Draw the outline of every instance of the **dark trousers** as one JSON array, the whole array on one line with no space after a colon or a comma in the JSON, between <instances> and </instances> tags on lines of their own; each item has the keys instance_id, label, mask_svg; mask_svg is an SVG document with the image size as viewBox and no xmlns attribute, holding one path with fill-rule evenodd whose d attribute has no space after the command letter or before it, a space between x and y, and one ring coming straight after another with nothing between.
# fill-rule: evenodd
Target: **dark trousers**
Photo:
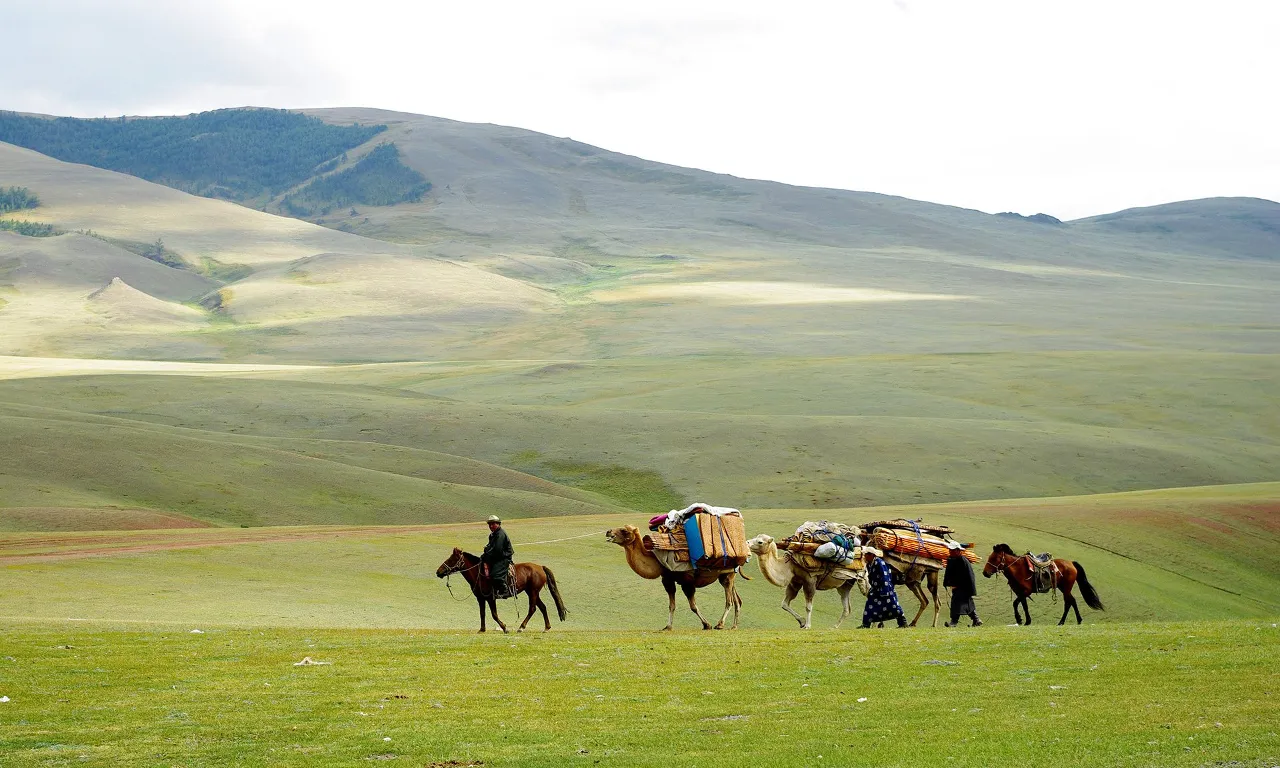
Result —
<instances>
[{"instance_id":1,"label":"dark trousers","mask_svg":"<svg viewBox=\"0 0 1280 768\"><path fill-rule=\"evenodd\" d=\"M972 596L953 593L951 598L950 609L951 618L950 623L954 625L958 623L960 616L964 615L969 617L975 624L978 620L976 612L976 607Z\"/></svg>"}]
</instances>

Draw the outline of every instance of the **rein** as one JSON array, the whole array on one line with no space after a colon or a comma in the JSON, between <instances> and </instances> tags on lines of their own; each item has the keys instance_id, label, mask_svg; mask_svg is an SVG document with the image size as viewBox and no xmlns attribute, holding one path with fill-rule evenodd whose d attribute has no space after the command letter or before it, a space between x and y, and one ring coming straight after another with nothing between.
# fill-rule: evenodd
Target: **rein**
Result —
<instances>
[{"instance_id":1,"label":"rein","mask_svg":"<svg viewBox=\"0 0 1280 768\"><path fill-rule=\"evenodd\" d=\"M465 601L465 598L457 598L452 591L450 577L456 573L462 573L465 581L466 577L466 572L478 569L483 565L483 562L479 562L470 566L462 566L451 568L445 575L446 586L452 598L456 601ZM490 597L479 590L478 586L472 586L475 591L480 592L480 596L485 598ZM468 581L468 585L472 584Z\"/></svg>"}]
</instances>

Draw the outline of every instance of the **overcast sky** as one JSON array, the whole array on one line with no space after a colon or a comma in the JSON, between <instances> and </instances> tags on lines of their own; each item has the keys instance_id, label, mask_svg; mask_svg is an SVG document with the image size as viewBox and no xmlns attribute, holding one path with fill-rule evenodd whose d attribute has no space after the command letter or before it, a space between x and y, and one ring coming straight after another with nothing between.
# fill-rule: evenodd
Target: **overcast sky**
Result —
<instances>
[{"instance_id":1,"label":"overcast sky","mask_svg":"<svg viewBox=\"0 0 1280 768\"><path fill-rule=\"evenodd\" d=\"M183 113L230 106L368 106L532 129L663 162L791 183L881 192L989 211L1046 212L1065 219L1182 199L1227 195L1280 197L1280 2L1110 0L844 0L840 2L601 1L441 2L206 0L194 3L141 0L0 2L0 109L82 116Z\"/></svg>"}]
</instances>

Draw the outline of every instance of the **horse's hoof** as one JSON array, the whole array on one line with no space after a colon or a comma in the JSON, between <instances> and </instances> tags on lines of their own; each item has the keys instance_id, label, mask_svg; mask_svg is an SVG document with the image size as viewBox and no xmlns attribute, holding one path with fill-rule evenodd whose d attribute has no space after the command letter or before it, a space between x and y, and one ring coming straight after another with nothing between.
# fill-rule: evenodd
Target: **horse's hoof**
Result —
<instances>
[{"instance_id":1,"label":"horse's hoof","mask_svg":"<svg viewBox=\"0 0 1280 768\"><path fill-rule=\"evenodd\" d=\"M667 626L658 631L663 632L669 632L673 631L673 627L669 626Z\"/></svg>"}]
</instances>

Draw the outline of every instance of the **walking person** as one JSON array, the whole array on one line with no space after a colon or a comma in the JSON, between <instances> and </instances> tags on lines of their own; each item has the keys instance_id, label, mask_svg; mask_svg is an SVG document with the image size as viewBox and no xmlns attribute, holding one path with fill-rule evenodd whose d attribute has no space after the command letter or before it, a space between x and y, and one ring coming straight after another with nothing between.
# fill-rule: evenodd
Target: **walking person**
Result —
<instances>
[{"instance_id":1,"label":"walking person","mask_svg":"<svg viewBox=\"0 0 1280 768\"><path fill-rule=\"evenodd\" d=\"M480 558L485 565L486 574L490 580L495 598L505 598L511 594L510 572L514 556L514 551L509 537L503 528L501 519L495 515L490 515L486 520L491 534Z\"/></svg>"},{"instance_id":2,"label":"walking person","mask_svg":"<svg viewBox=\"0 0 1280 768\"><path fill-rule=\"evenodd\" d=\"M903 628L907 626L903 610L898 602L893 584L892 571L882 558L883 552L877 548L864 546L862 549L868 575L869 586L861 628L869 628L873 622L877 623L892 619L896 620L898 627Z\"/></svg>"},{"instance_id":3,"label":"walking person","mask_svg":"<svg viewBox=\"0 0 1280 768\"><path fill-rule=\"evenodd\" d=\"M948 540L947 545L950 551L944 574L943 586L951 589L950 620L944 625L948 627L958 626L960 615L967 615L975 627L983 625L977 616L974 598L976 594L976 578L971 564L963 555L963 548L960 543Z\"/></svg>"}]
</instances>

